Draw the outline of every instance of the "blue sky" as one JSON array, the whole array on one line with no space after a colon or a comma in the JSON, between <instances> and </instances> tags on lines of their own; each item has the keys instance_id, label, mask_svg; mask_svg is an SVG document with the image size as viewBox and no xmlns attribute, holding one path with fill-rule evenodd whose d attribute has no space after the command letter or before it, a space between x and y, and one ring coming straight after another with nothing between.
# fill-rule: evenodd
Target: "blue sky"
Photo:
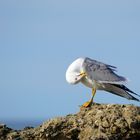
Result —
<instances>
[{"instance_id":1,"label":"blue sky","mask_svg":"<svg viewBox=\"0 0 140 140\"><path fill-rule=\"evenodd\" d=\"M140 1L136 0L132 1L128 0L108 1L100 0L96 1L92 0L87 1L75 0L68 1L64 0L44 0L40 1L34 0L26 1L28 0L21 1L15 0L11 1L5 0L0 0L0 66L0 119L5 123L9 120L44 120L51 117L60 116L78 112L79 106L89 99L91 96L91 91L81 84L74 86L68 84L65 79L65 72L69 64L78 57L87 56L118 67L118 74L128 77L131 81L126 85L131 89L140 94L139 86L140 56ZM95 102L104 103L109 103L132 104L139 105L139 102L130 101L102 91L97 91L95 98Z\"/></svg>"}]
</instances>

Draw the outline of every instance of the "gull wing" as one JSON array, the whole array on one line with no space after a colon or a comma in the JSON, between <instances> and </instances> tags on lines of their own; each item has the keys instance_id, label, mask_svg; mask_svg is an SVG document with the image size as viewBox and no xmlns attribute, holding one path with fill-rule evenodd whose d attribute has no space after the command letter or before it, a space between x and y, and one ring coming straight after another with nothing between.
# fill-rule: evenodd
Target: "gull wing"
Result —
<instances>
[{"instance_id":1,"label":"gull wing","mask_svg":"<svg viewBox=\"0 0 140 140\"><path fill-rule=\"evenodd\" d=\"M104 86L103 90L110 92L114 94L125 98L131 100L140 101L140 100L136 98L130 94L129 93L129 92L136 95L140 97L140 95L137 94L132 91L125 86L123 85L109 84L104 84Z\"/></svg>"},{"instance_id":2,"label":"gull wing","mask_svg":"<svg viewBox=\"0 0 140 140\"><path fill-rule=\"evenodd\" d=\"M85 60L83 64L83 67L85 71L86 71L88 75L91 79L97 81L95 82L104 83L110 83L119 84L127 81L128 80L124 77L120 76L115 73L116 69L116 67L114 66L108 65L98 61L90 59L91 58L85 58Z\"/></svg>"}]
</instances>

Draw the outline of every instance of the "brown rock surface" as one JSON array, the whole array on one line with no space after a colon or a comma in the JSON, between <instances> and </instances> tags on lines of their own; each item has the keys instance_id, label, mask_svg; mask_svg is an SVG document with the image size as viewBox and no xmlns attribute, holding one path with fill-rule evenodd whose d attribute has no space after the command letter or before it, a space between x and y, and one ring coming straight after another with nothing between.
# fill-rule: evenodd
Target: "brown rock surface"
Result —
<instances>
[{"instance_id":1,"label":"brown rock surface","mask_svg":"<svg viewBox=\"0 0 140 140\"><path fill-rule=\"evenodd\" d=\"M34 128L27 128L23 130L13 130L9 128L4 125L0 125L0 140L54 140L131 140L140 139L140 107L138 107L131 105L127 105L107 104L95 104L88 108L81 108L79 112L76 114L68 115L64 117L55 118L47 121L42 124L41 126Z\"/></svg>"}]
</instances>

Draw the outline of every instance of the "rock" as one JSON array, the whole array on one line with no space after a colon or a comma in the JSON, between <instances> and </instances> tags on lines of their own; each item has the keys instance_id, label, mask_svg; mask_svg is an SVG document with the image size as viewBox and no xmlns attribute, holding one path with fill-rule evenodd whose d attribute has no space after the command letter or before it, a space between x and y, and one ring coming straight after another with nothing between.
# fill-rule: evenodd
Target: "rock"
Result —
<instances>
[{"instance_id":1,"label":"rock","mask_svg":"<svg viewBox=\"0 0 140 140\"><path fill-rule=\"evenodd\" d=\"M128 105L106 104L94 104L89 108L81 108L80 111L76 114L71 114L64 117L60 117L48 120L41 125L35 128L31 127L26 127L25 129L21 130L13 130L5 125L0 125L0 140L133 140L140 139L140 107L137 107L132 105Z\"/></svg>"}]
</instances>

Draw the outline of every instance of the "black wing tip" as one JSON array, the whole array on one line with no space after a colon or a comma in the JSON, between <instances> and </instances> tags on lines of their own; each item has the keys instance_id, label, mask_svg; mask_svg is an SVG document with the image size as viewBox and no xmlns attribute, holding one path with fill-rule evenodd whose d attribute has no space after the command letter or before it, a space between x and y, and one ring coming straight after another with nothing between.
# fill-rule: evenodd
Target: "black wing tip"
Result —
<instances>
[{"instance_id":1,"label":"black wing tip","mask_svg":"<svg viewBox=\"0 0 140 140\"><path fill-rule=\"evenodd\" d=\"M139 97L140 97L140 95L134 92L128 88L124 85L122 84L123 85L113 84L115 86L124 90L126 90L124 91L128 93L129 92ZM128 100L134 100L140 102L140 100L131 95L131 98Z\"/></svg>"},{"instance_id":2,"label":"black wing tip","mask_svg":"<svg viewBox=\"0 0 140 140\"><path fill-rule=\"evenodd\" d=\"M131 99L129 100L133 100L139 102L140 102L140 100L134 97Z\"/></svg>"},{"instance_id":3,"label":"black wing tip","mask_svg":"<svg viewBox=\"0 0 140 140\"><path fill-rule=\"evenodd\" d=\"M140 97L140 95L134 92L125 86L123 85L125 91L129 92L139 97Z\"/></svg>"}]
</instances>

